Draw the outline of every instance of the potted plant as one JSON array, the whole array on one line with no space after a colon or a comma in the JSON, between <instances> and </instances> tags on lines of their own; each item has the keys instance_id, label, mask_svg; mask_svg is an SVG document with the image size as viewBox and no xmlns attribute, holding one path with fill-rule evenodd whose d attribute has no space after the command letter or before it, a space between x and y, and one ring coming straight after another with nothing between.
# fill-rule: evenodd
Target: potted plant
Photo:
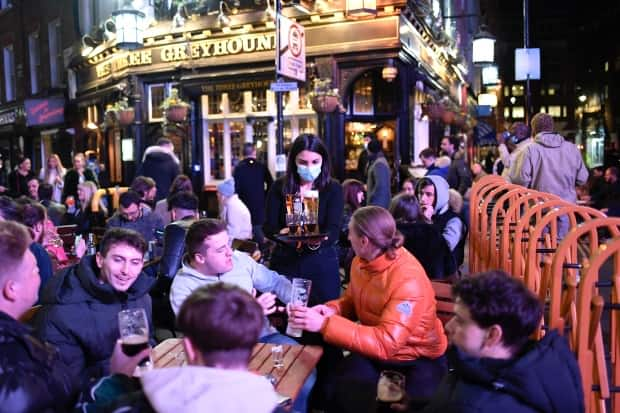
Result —
<instances>
[{"instance_id":1,"label":"potted plant","mask_svg":"<svg viewBox=\"0 0 620 413\"><path fill-rule=\"evenodd\" d=\"M190 105L182 100L179 96L178 89L172 87L171 92L169 97L165 99L161 106L164 111L166 117L169 121L178 123L183 122L186 120L188 112Z\"/></svg>"},{"instance_id":2,"label":"potted plant","mask_svg":"<svg viewBox=\"0 0 620 413\"><path fill-rule=\"evenodd\" d=\"M313 90L309 94L312 107L316 112L323 113L329 113L333 112L337 109L341 111L345 111L341 104L338 89L334 88L331 88L331 78L321 79L316 77L313 81Z\"/></svg>"},{"instance_id":3,"label":"potted plant","mask_svg":"<svg viewBox=\"0 0 620 413\"><path fill-rule=\"evenodd\" d=\"M116 117L121 125L126 126L130 125L135 119L135 112L133 107L129 106L128 100L127 96L118 101L115 104L113 108L116 113Z\"/></svg>"}]
</instances>

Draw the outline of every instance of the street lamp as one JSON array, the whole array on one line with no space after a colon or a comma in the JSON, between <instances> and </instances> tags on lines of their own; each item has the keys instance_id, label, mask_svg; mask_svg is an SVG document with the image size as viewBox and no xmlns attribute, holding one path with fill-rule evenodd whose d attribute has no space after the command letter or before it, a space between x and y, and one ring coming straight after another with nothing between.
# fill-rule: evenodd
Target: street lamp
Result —
<instances>
[{"instance_id":1,"label":"street lamp","mask_svg":"<svg viewBox=\"0 0 620 413\"><path fill-rule=\"evenodd\" d=\"M129 6L129 7L114 11L112 14L116 28L116 38L117 40L116 47L120 49L133 50L143 46L143 32L145 21L145 13L144 13Z\"/></svg>"},{"instance_id":2,"label":"street lamp","mask_svg":"<svg viewBox=\"0 0 620 413\"><path fill-rule=\"evenodd\" d=\"M494 63L494 47L496 39L492 34L488 32L486 25L481 25L478 32L473 36L473 53L472 60L474 64L480 66Z\"/></svg>"}]
</instances>

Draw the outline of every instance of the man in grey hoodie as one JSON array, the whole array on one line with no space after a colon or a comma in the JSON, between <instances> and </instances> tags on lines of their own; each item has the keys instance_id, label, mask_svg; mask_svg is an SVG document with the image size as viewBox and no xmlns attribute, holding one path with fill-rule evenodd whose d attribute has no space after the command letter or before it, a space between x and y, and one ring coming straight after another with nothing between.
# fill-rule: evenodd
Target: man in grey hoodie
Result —
<instances>
[{"instance_id":1,"label":"man in grey hoodie","mask_svg":"<svg viewBox=\"0 0 620 413\"><path fill-rule=\"evenodd\" d=\"M560 135L553 132L554 125L552 116L544 113L538 113L532 118L531 125L534 142L526 148L514 167L510 172L510 178L511 182L530 188L556 195L568 202L575 203L577 198L575 186L585 184L588 178L588 171L583 161L581 154L575 145L567 141Z\"/></svg>"}]
</instances>

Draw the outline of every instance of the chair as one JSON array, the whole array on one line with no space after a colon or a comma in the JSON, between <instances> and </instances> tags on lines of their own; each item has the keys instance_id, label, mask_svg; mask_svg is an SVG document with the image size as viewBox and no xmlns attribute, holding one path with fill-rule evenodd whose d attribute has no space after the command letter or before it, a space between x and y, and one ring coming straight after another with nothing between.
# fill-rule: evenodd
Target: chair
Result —
<instances>
[{"instance_id":1,"label":"chair","mask_svg":"<svg viewBox=\"0 0 620 413\"><path fill-rule=\"evenodd\" d=\"M91 203L91 211L95 213L99 211L100 207L101 198L107 195L112 188L104 189L106 188L99 188L95 193L92 198Z\"/></svg>"},{"instance_id":2,"label":"chair","mask_svg":"<svg viewBox=\"0 0 620 413\"><path fill-rule=\"evenodd\" d=\"M441 320L444 325L451 320L454 315L454 300L452 296L451 284L443 282L437 281L431 281L433 288L435 292L436 304L436 309L437 317Z\"/></svg>"},{"instance_id":3,"label":"chair","mask_svg":"<svg viewBox=\"0 0 620 413\"><path fill-rule=\"evenodd\" d=\"M62 239L64 248L68 252L74 244L75 240L75 237L77 229L77 224L71 224L69 225L65 225L57 226L56 229L58 236Z\"/></svg>"}]
</instances>

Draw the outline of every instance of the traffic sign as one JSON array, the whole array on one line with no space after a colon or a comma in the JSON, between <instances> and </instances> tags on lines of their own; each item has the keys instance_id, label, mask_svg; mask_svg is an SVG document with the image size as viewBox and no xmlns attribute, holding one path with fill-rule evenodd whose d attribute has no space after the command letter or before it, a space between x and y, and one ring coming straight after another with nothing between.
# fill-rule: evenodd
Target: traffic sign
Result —
<instances>
[{"instance_id":1,"label":"traffic sign","mask_svg":"<svg viewBox=\"0 0 620 413\"><path fill-rule=\"evenodd\" d=\"M284 16L277 15L278 23L277 43L278 49L276 55L276 70L277 74L304 82L306 81L306 73L305 32L303 26Z\"/></svg>"},{"instance_id":2,"label":"traffic sign","mask_svg":"<svg viewBox=\"0 0 620 413\"><path fill-rule=\"evenodd\" d=\"M270 86L270 90L276 92L285 92L294 90L298 89L298 85L297 82L272 82Z\"/></svg>"}]
</instances>

